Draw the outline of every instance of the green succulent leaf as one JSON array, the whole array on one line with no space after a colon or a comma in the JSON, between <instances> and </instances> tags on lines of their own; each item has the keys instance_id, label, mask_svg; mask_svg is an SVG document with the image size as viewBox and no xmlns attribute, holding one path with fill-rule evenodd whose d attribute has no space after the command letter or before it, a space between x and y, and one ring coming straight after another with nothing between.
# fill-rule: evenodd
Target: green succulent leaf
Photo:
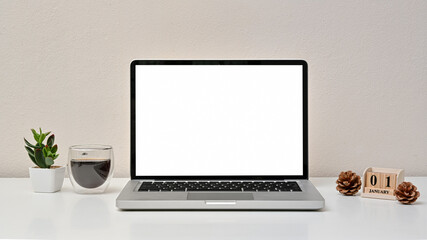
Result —
<instances>
[{"instance_id":1,"label":"green succulent leaf","mask_svg":"<svg viewBox=\"0 0 427 240\"><path fill-rule=\"evenodd\" d=\"M25 148L27 151L30 158L35 165L37 165L36 160L35 162L34 150L32 148L25 146Z\"/></svg>"},{"instance_id":2,"label":"green succulent leaf","mask_svg":"<svg viewBox=\"0 0 427 240\"><path fill-rule=\"evenodd\" d=\"M35 159L34 155L32 155L28 154L30 158L35 165L38 165Z\"/></svg>"},{"instance_id":3,"label":"green succulent leaf","mask_svg":"<svg viewBox=\"0 0 427 240\"><path fill-rule=\"evenodd\" d=\"M45 146L42 150L44 156L46 157L48 154L47 148Z\"/></svg>"},{"instance_id":4,"label":"green succulent leaf","mask_svg":"<svg viewBox=\"0 0 427 240\"><path fill-rule=\"evenodd\" d=\"M56 144L52 147L51 151L52 153L56 153L58 148L57 144Z\"/></svg>"},{"instance_id":5,"label":"green succulent leaf","mask_svg":"<svg viewBox=\"0 0 427 240\"><path fill-rule=\"evenodd\" d=\"M34 150L29 147L25 146L26 151L27 149L28 154L32 155L34 158Z\"/></svg>"},{"instance_id":6,"label":"green succulent leaf","mask_svg":"<svg viewBox=\"0 0 427 240\"><path fill-rule=\"evenodd\" d=\"M53 160L55 160L59 155L60 154L56 154L53 156Z\"/></svg>"},{"instance_id":7,"label":"green succulent leaf","mask_svg":"<svg viewBox=\"0 0 427 240\"><path fill-rule=\"evenodd\" d=\"M52 148L53 144L54 144L55 136L53 133L51 136L50 135L47 141L47 145Z\"/></svg>"},{"instance_id":8,"label":"green succulent leaf","mask_svg":"<svg viewBox=\"0 0 427 240\"><path fill-rule=\"evenodd\" d=\"M39 134L33 129L31 129L31 130L33 134L33 136L36 142L40 143L39 138L40 140L40 134Z\"/></svg>"},{"instance_id":9,"label":"green succulent leaf","mask_svg":"<svg viewBox=\"0 0 427 240\"><path fill-rule=\"evenodd\" d=\"M35 160L36 164L41 168L47 168L46 164L45 163L45 158L43 154L42 149L38 148L37 149L36 148L34 152Z\"/></svg>"},{"instance_id":10,"label":"green succulent leaf","mask_svg":"<svg viewBox=\"0 0 427 240\"><path fill-rule=\"evenodd\" d=\"M47 135L44 133L43 132L40 136L39 143L43 143L43 142Z\"/></svg>"},{"instance_id":11,"label":"green succulent leaf","mask_svg":"<svg viewBox=\"0 0 427 240\"><path fill-rule=\"evenodd\" d=\"M28 146L32 148L38 148L36 146L30 143L24 138L24 140L27 145Z\"/></svg>"},{"instance_id":12,"label":"green succulent leaf","mask_svg":"<svg viewBox=\"0 0 427 240\"><path fill-rule=\"evenodd\" d=\"M48 168L50 168L50 166L54 164L53 158L51 157L46 157L45 159L45 163Z\"/></svg>"}]
</instances>

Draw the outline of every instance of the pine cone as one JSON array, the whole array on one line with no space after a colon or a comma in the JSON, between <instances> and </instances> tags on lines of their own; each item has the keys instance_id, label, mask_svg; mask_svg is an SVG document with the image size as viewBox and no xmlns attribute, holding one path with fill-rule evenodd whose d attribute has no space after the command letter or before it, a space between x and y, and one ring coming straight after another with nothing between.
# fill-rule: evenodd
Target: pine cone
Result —
<instances>
[{"instance_id":1,"label":"pine cone","mask_svg":"<svg viewBox=\"0 0 427 240\"><path fill-rule=\"evenodd\" d=\"M397 200L403 204L411 204L415 202L420 195L420 193L421 192L417 191L417 187L410 182L402 182L397 188L394 192Z\"/></svg>"},{"instance_id":2,"label":"pine cone","mask_svg":"<svg viewBox=\"0 0 427 240\"><path fill-rule=\"evenodd\" d=\"M346 171L348 172L341 172L336 182L338 184L336 188L340 193L349 196L356 194L360 189L361 187L361 178L355 173L351 171Z\"/></svg>"}]
</instances>

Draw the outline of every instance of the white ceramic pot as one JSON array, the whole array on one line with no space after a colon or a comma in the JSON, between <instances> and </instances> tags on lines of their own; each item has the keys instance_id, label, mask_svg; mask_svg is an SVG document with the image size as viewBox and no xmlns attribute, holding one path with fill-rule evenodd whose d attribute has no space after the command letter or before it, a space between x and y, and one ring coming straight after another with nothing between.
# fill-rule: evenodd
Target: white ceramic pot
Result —
<instances>
[{"instance_id":1,"label":"white ceramic pot","mask_svg":"<svg viewBox=\"0 0 427 240\"><path fill-rule=\"evenodd\" d=\"M32 167L29 168L29 172L34 192L50 193L59 191L62 187L64 179L66 166L61 167L48 169L44 168Z\"/></svg>"}]
</instances>

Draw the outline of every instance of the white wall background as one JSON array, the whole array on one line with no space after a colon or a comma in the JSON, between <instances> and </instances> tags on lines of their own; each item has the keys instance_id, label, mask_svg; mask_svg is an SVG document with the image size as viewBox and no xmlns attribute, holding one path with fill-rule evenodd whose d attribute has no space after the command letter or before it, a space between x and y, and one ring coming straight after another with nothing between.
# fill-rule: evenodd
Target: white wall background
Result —
<instances>
[{"instance_id":1,"label":"white wall background","mask_svg":"<svg viewBox=\"0 0 427 240\"><path fill-rule=\"evenodd\" d=\"M113 145L116 159L116 176L129 177L129 63L134 59L250 59L254 58L275 59L305 59L309 62L310 176L335 176L342 170L356 170L360 175L365 167L374 166L404 168L408 175L427 175L427 1L346 1L334 0L322 1L250 0L187 0L173 1L153 0L131 1L12 1L0 0L0 128L1 138L0 177L26 177L31 163L23 147L23 136L31 138L29 128L40 127L55 132L60 149L59 164L66 164L67 149L71 144L102 143Z\"/></svg>"}]
</instances>

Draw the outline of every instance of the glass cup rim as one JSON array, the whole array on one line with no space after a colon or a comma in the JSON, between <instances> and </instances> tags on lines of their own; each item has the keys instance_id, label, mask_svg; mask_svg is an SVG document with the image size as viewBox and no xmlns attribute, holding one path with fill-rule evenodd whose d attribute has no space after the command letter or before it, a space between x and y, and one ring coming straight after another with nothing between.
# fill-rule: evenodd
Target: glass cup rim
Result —
<instances>
[{"instance_id":1,"label":"glass cup rim","mask_svg":"<svg viewBox=\"0 0 427 240\"><path fill-rule=\"evenodd\" d=\"M80 145L73 145L69 147L69 150L87 151L104 150L111 150L112 148L113 147L109 145L95 144L82 144Z\"/></svg>"}]
</instances>

